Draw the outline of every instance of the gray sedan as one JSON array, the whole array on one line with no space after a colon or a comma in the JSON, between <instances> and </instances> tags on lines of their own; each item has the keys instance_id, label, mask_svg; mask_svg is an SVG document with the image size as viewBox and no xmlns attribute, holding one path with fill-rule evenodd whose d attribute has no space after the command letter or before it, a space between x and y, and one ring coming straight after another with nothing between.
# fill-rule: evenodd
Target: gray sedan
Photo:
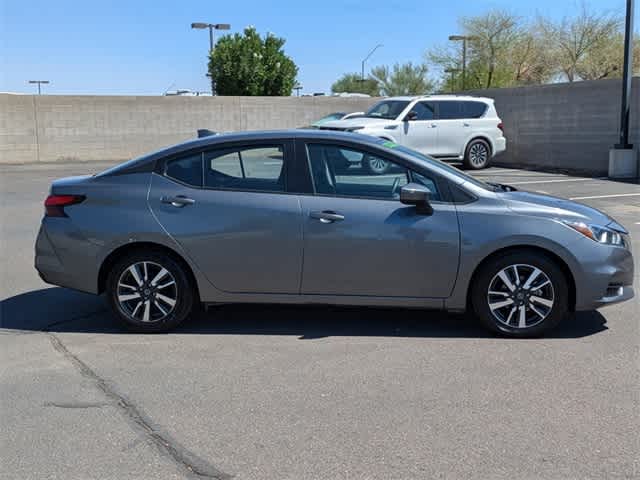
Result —
<instances>
[{"instance_id":1,"label":"gray sedan","mask_svg":"<svg viewBox=\"0 0 640 480\"><path fill-rule=\"evenodd\" d=\"M482 182L443 163L390 142L350 133L297 130L217 135L189 141L131 161L96 175L61 179L53 182L36 244L35 266L45 282L96 294L105 293L116 316L130 329L143 332L162 332L177 326L200 304L240 303L293 303L407 307L474 312L480 322L494 332L513 337L537 336L549 330L572 311L593 309L632 298L633 262L627 230L613 219L593 208L558 198L519 191L508 186ZM370 174L355 166L339 168L353 156L379 158L393 166L385 175Z\"/></svg>"}]
</instances>

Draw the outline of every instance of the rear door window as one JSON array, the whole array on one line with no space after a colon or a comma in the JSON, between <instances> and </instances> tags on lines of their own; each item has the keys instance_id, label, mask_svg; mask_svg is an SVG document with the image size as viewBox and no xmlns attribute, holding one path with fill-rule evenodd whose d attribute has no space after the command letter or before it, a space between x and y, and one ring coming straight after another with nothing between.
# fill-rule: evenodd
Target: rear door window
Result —
<instances>
[{"instance_id":1,"label":"rear door window","mask_svg":"<svg viewBox=\"0 0 640 480\"><path fill-rule=\"evenodd\" d=\"M438 118L442 120L460 119L464 118L463 110L462 106L463 102L457 101L438 101L439 116Z\"/></svg>"},{"instance_id":2,"label":"rear door window","mask_svg":"<svg viewBox=\"0 0 640 480\"><path fill-rule=\"evenodd\" d=\"M224 150L205 153L205 172L204 185L209 188L254 191L285 192L285 162L283 145L266 145Z\"/></svg>"}]
</instances>

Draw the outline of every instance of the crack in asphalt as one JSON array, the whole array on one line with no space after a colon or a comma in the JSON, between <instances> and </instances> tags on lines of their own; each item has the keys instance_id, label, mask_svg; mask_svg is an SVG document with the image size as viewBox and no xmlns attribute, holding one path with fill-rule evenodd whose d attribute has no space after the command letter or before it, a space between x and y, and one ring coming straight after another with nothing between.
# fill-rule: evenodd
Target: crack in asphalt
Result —
<instances>
[{"instance_id":1,"label":"crack in asphalt","mask_svg":"<svg viewBox=\"0 0 640 480\"><path fill-rule=\"evenodd\" d=\"M80 409L97 408L101 408L107 406L111 406L111 403L101 402L103 403L97 402L45 402L42 406L49 407L53 407L67 409Z\"/></svg>"},{"instance_id":2,"label":"crack in asphalt","mask_svg":"<svg viewBox=\"0 0 640 480\"><path fill-rule=\"evenodd\" d=\"M159 431L148 418L137 406L113 389L106 380L101 377L85 363L75 355L71 353L58 337L50 332L44 332L49 338L54 349L60 353L73 364L82 376L93 381L97 387L121 412L135 430L149 440L163 453L167 455L180 467L186 470L189 475L198 478L203 478L219 480L226 480L234 477L220 470L186 449L166 433Z\"/></svg>"}]
</instances>

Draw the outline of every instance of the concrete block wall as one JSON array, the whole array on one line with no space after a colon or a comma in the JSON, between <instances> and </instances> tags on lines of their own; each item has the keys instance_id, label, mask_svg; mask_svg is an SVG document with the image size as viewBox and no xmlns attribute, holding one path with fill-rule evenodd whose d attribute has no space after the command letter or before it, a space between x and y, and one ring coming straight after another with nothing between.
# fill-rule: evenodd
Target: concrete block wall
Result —
<instances>
[{"instance_id":1,"label":"concrete block wall","mask_svg":"<svg viewBox=\"0 0 640 480\"><path fill-rule=\"evenodd\" d=\"M523 167L540 167L605 175L608 169L609 149L618 142L620 118L621 80L600 80L594 81L546 85L505 89L474 90L471 94L493 98L504 125L508 151L494 159L496 164ZM640 148L640 77L633 78L633 93L631 105L631 142Z\"/></svg>"},{"instance_id":2,"label":"concrete block wall","mask_svg":"<svg viewBox=\"0 0 640 480\"><path fill-rule=\"evenodd\" d=\"M14 95L0 94L0 164L16 163L80 161L120 161L194 137L198 128L206 128L217 131L293 128L308 125L324 115L336 111L352 112L366 110L377 99L367 98L310 97L196 97ZM621 80L594 81L502 89L479 90L470 93L494 98L499 113L504 122L508 151L495 159L496 164L521 167L542 167L605 175L608 168L608 151L618 140ZM634 78L631 111L631 142L640 147L640 78Z\"/></svg>"},{"instance_id":3,"label":"concrete block wall","mask_svg":"<svg viewBox=\"0 0 640 480\"><path fill-rule=\"evenodd\" d=\"M206 128L217 131L295 128L307 125L327 114L338 111L352 112L366 110L376 99L369 98L311 97L183 97L121 96L67 96L45 95L40 96L0 94L0 164L19 163L79 161L114 161L125 160L196 136L197 129Z\"/></svg>"}]
</instances>

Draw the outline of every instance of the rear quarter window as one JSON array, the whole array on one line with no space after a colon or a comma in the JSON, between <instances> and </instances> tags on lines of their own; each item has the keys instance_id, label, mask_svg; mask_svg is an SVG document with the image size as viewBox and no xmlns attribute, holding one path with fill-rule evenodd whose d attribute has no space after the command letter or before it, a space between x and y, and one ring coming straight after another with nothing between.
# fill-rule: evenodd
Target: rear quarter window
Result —
<instances>
[{"instance_id":1,"label":"rear quarter window","mask_svg":"<svg viewBox=\"0 0 640 480\"><path fill-rule=\"evenodd\" d=\"M166 165L165 172L166 176L182 183L196 187L202 187L202 155L199 153L188 156L178 158L168 161Z\"/></svg>"},{"instance_id":2,"label":"rear quarter window","mask_svg":"<svg viewBox=\"0 0 640 480\"><path fill-rule=\"evenodd\" d=\"M485 103L476 101L467 101L463 103L463 114L465 118L479 118L483 116L487 110L489 106Z\"/></svg>"}]
</instances>

